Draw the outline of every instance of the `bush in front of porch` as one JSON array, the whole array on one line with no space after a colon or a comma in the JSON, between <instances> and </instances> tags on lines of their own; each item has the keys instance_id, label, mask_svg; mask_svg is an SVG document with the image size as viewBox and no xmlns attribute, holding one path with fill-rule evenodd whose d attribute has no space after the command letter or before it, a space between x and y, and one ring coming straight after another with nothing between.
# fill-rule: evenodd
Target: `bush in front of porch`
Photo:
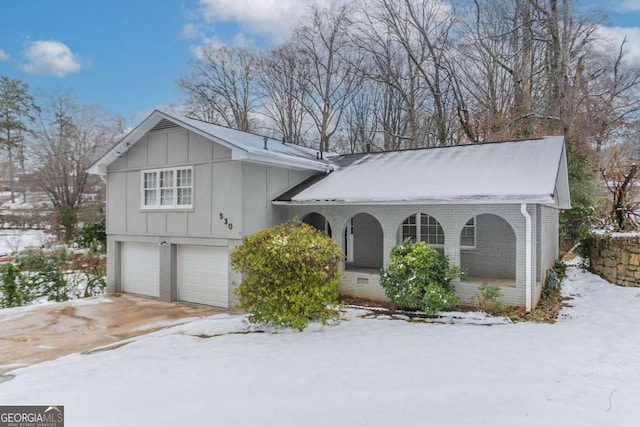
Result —
<instances>
[{"instance_id":1,"label":"bush in front of porch","mask_svg":"<svg viewBox=\"0 0 640 427\"><path fill-rule=\"evenodd\" d=\"M436 314L438 311L458 305L459 301L452 284L452 280L463 277L464 273L458 266L450 264L448 258L439 253L425 242L414 243L409 238L391 250L389 267L381 271L380 282L388 298L396 305L402 308L419 309L430 315Z\"/></svg>"},{"instance_id":2,"label":"bush in front of porch","mask_svg":"<svg viewBox=\"0 0 640 427\"><path fill-rule=\"evenodd\" d=\"M243 274L243 279L236 291L239 301L239 308L249 311L249 322L270 324L278 327L291 327L302 331L310 320L318 320L324 323L329 320L338 318L337 302L338 262L344 256L335 241L313 227L296 220L268 228L243 238L243 243L231 252L231 261L233 268Z\"/></svg>"}]
</instances>

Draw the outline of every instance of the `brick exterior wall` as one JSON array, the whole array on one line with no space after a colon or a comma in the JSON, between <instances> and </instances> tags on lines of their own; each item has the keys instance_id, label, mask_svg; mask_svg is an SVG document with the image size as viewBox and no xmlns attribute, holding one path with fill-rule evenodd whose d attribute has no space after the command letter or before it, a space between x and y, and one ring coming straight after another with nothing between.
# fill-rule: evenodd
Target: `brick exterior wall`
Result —
<instances>
[{"instance_id":1,"label":"brick exterior wall","mask_svg":"<svg viewBox=\"0 0 640 427\"><path fill-rule=\"evenodd\" d=\"M537 251L536 276L536 283L535 302L539 300L541 293L546 281L547 270L552 268L559 255L559 210L551 207L539 205L537 207L537 217L539 218L540 226L537 231L537 237L538 243L536 247Z\"/></svg>"},{"instance_id":2,"label":"brick exterior wall","mask_svg":"<svg viewBox=\"0 0 640 427\"><path fill-rule=\"evenodd\" d=\"M512 279L516 279L516 236L509 223L500 217L492 214L484 214L476 217L476 249L461 249L461 266L469 276L475 276Z\"/></svg>"},{"instance_id":3,"label":"brick exterior wall","mask_svg":"<svg viewBox=\"0 0 640 427\"><path fill-rule=\"evenodd\" d=\"M374 272L354 271L343 271L340 280L338 287L338 292L342 295L368 299L374 301L388 301L383 288L380 285L380 275Z\"/></svg>"},{"instance_id":4,"label":"brick exterior wall","mask_svg":"<svg viewBox=\"0 0 640 427\"><path fill-rule=\"evenodd\" d=\"M407 217L413 214L425 213L435 217L441 225L445 234L444 252L453 264L460 265L463 254L460 248L460 234L467 221L472 217L487 214L497 215L510 226L515 236L515 245L511 244L509 251L514 254L512 260L515 266L515 287L507 286L501 288L503 294L502 302L506 304L524 306L526 274L525 263L525 219L520 210L520 204L489 205L473 204L401 205L293 205L287 206L287 218L302 218L313 211L324 216L330 224L334 238L340 247L344 250L343 232L348 220L359 213L367 213L376 218L383 230L382 246L383 250L383 266L387 268L391 250L397 243L398 228ZM376 280L368 274L345 270L338 289L344 294L379 299L384 298L384 293ZM527 205L527 211L532 217L532 245L531 262L532 276L535 284L537 259L540 252L536 249L539 240L537 231L538 213L535 205ZM481 283L460 282L456 284L456 290L463 303L471 305ZM509 243L502 240L507 228L500 234L493 234L493 240L499 242L494 247ZM496 271L504 272L508 263L506 260ZM537 302L535 288L532 292L533 305ZM344 271L344 262L340 268ZM356 244L355 251L359 251ZM506 251L502 254L507 257ZM367 277L368 284L364 283Z\"/></svg>"}]
</instances>

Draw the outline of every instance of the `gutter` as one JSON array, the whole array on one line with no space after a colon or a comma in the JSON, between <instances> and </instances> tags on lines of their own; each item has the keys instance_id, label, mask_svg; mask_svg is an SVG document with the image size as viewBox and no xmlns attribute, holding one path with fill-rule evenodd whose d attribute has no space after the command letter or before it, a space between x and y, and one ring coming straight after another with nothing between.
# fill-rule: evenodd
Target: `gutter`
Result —
<instances>
[{"instance_id":1,"label":"gutter","mask_svg":"<svg viewBox=\"0 0 640 427\"><path fill-rule=\"evenodd\" d=\"M527 203L521 203L521 212L525 219L525 223L526 227L525 231L526 235L525 242L525 258L526 262L525 271L525 304L527 313L531 312L532 302L532 251L531 247L532 239L532 230L531 215L527 212Z\"/></svg>"}]
</instances>

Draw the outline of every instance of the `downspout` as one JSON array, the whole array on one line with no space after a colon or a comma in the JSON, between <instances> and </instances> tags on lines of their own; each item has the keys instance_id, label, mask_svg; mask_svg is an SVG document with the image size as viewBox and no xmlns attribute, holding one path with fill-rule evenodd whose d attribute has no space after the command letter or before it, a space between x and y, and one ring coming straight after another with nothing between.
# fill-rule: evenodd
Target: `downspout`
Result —
<instances>
[{"instance_id":1,"label":"downspout","mask_svg":"<svg viewBox=\"0 0 640 427\"><path fill-rule=\"evenodd\" d=\"M525 257L526 261L525 272L525 299L526 311L527 313L531 311L532 301L532 252L531 246L532 238L532 230L531 215L527 212L527 203L521 203L521 212L525 219L525 231L526 235L525 242Z\"/></svg>"}]
</instances>

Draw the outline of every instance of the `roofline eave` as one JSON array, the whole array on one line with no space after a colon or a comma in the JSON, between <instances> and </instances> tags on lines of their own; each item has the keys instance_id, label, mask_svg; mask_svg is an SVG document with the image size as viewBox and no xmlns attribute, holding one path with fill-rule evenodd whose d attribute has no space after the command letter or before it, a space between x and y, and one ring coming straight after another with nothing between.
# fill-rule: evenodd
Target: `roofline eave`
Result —
<instances>
[{"instance_id":1,"label":"roofline eave","mask_svg":"<svg viewBox=\"0 0 640 427\"><path fill-rule=\"evenodd\" d=\"M337 206L352 205L416 205L435 205L456 204L475 205L498 204L519 205L523 203L532 204L541 204L557 208L564 209L557 205L552 197L537 198L539 197L532 197L530 198L513 198L507 199L503 198L495 199L490 198L458 199L426 199L404 200L323 200L287 201L273 200L271 203L275 205L296 206L311 206L315 205L322 206L339 205Z\"/></svg>"}]
</instances>

